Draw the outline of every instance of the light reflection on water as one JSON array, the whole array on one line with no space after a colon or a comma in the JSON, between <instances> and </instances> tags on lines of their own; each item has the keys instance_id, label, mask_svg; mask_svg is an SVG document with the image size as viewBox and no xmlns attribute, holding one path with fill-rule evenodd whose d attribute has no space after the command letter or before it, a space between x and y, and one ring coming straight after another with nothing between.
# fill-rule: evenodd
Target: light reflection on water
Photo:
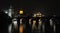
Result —
<instances>
[{"instance_id":1,"label":"light reflection on water","mask_svg":"<svg viewBox=\"0 0 60 33\"><path fill-rule=\"evenodd\" d=\"M22 23L22 24L20 24L19 28L18 29L19 29L19 33L24 33L26 29L27 30L27 32L31 32L31 33L40 33L40 32L45 33L46 27L47 27L47 30L49 28L50 29L50 27L48 27L49 25L48 25L48 22L46 23L41 20L38 21L38 27L36 23L37 23L37 21L36 20L33 20L32 22L34 22L32 24L26 24L25 25ZM54 28L54 32L55 32L55 28L57 27L54 25L53 29ZM29 30L31 28L31 31ZM21 23L22 21L20 21ZM45 24L47 24L47 26ZM15 24L16 24L16 21ZM28 22L28 23L30 23ZM42 23L42 22L44 22ZM28 25L26 26L26 25ZM31 21L30 21L31 22ZM51 22L51 21L50 21ZM49 23L50 24L50 23ZM29 27L28 27L29 26ZM50 30L49 30L50 31Z\"/></svg>"},{"instance_id":2,"label":"light reflection on water","mask_svg":"<svg viewBox=\"0 0 60 33\"><path fill-rule=\"evenodd\" d=\"M19 29L19 33L23 33L23 26L24 25L20 24Z\"/></svg>"}]
</instances>

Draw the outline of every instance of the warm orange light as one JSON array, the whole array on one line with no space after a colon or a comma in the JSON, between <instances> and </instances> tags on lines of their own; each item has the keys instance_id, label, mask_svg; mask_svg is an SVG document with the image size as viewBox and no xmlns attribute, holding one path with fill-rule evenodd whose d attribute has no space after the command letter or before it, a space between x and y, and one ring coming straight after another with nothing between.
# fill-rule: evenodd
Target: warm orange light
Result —
<instances>
[{"instance_id":1,"label":"warm orange light","mask_svg":"<svg viewBox=\"0 0 60 33\"><path fill-rule=\"evenodd\" d=\"M23 26L21 24L19 28L19 33L23 33Z\"/></svg>"}]
</instances>

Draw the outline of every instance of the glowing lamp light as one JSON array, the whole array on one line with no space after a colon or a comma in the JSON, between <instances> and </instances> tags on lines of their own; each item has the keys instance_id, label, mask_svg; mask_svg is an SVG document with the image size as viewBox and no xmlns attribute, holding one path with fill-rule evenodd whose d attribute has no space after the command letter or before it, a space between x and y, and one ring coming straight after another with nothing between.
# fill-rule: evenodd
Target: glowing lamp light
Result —
<instances>
[{"instance_id":1,"label":"glowing lamp light","mask_svg":"<svg viewBox=\"0 0 60 33\"><path fill-rule=\"evenodd\" d=\"M23 14L23 10L21 10L20 9L19 14Z\"/></svg>"}]
</instances>

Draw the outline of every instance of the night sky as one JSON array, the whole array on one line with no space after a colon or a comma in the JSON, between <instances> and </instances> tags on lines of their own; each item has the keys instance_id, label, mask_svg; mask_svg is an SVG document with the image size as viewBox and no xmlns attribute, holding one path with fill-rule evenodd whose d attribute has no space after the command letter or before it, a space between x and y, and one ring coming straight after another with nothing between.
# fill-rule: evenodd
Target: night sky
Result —
<instances>
[{"instance_id":1,"label":"night sky","mask_svg":"<svg viewBox=\"0 0 60 33\"><path fill-rule=\"evenodd\" d=\"M44 13L42 14L51 15L55 15L53 14L58 15L59 15L59 11L57 11L57 1L53 0L39 0L41 1L37 0L32 1L34 0L30 1L32 0L24 0L26 1L20 0L0 0L0 9L5 9L9 8L10 4L11 5L15 8L14 9L18 10L22 8L22 9L26 10L24 11L29 13L31 11L32 13L32 9L33 11L35 7L36 9L41 10L40 12ZM34 12L35 12L35 11L34 10Z\"/></svg>"}]
</instances>

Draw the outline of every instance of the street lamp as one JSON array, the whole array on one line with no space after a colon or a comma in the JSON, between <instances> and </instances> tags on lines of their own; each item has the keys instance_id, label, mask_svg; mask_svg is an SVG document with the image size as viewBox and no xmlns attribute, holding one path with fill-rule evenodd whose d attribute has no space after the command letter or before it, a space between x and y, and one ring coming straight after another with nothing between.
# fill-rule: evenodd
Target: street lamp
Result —
<instances>
[{"instance_id":1,"label":"street lamp","mask_svg":"<svg viewBox=\"0 0 60 33\"><path fill-rule=\"evenodd\" d=\"M21 10L20 9L19 14L23 14L23 10Z\"/></svg>"}]
</instances>

